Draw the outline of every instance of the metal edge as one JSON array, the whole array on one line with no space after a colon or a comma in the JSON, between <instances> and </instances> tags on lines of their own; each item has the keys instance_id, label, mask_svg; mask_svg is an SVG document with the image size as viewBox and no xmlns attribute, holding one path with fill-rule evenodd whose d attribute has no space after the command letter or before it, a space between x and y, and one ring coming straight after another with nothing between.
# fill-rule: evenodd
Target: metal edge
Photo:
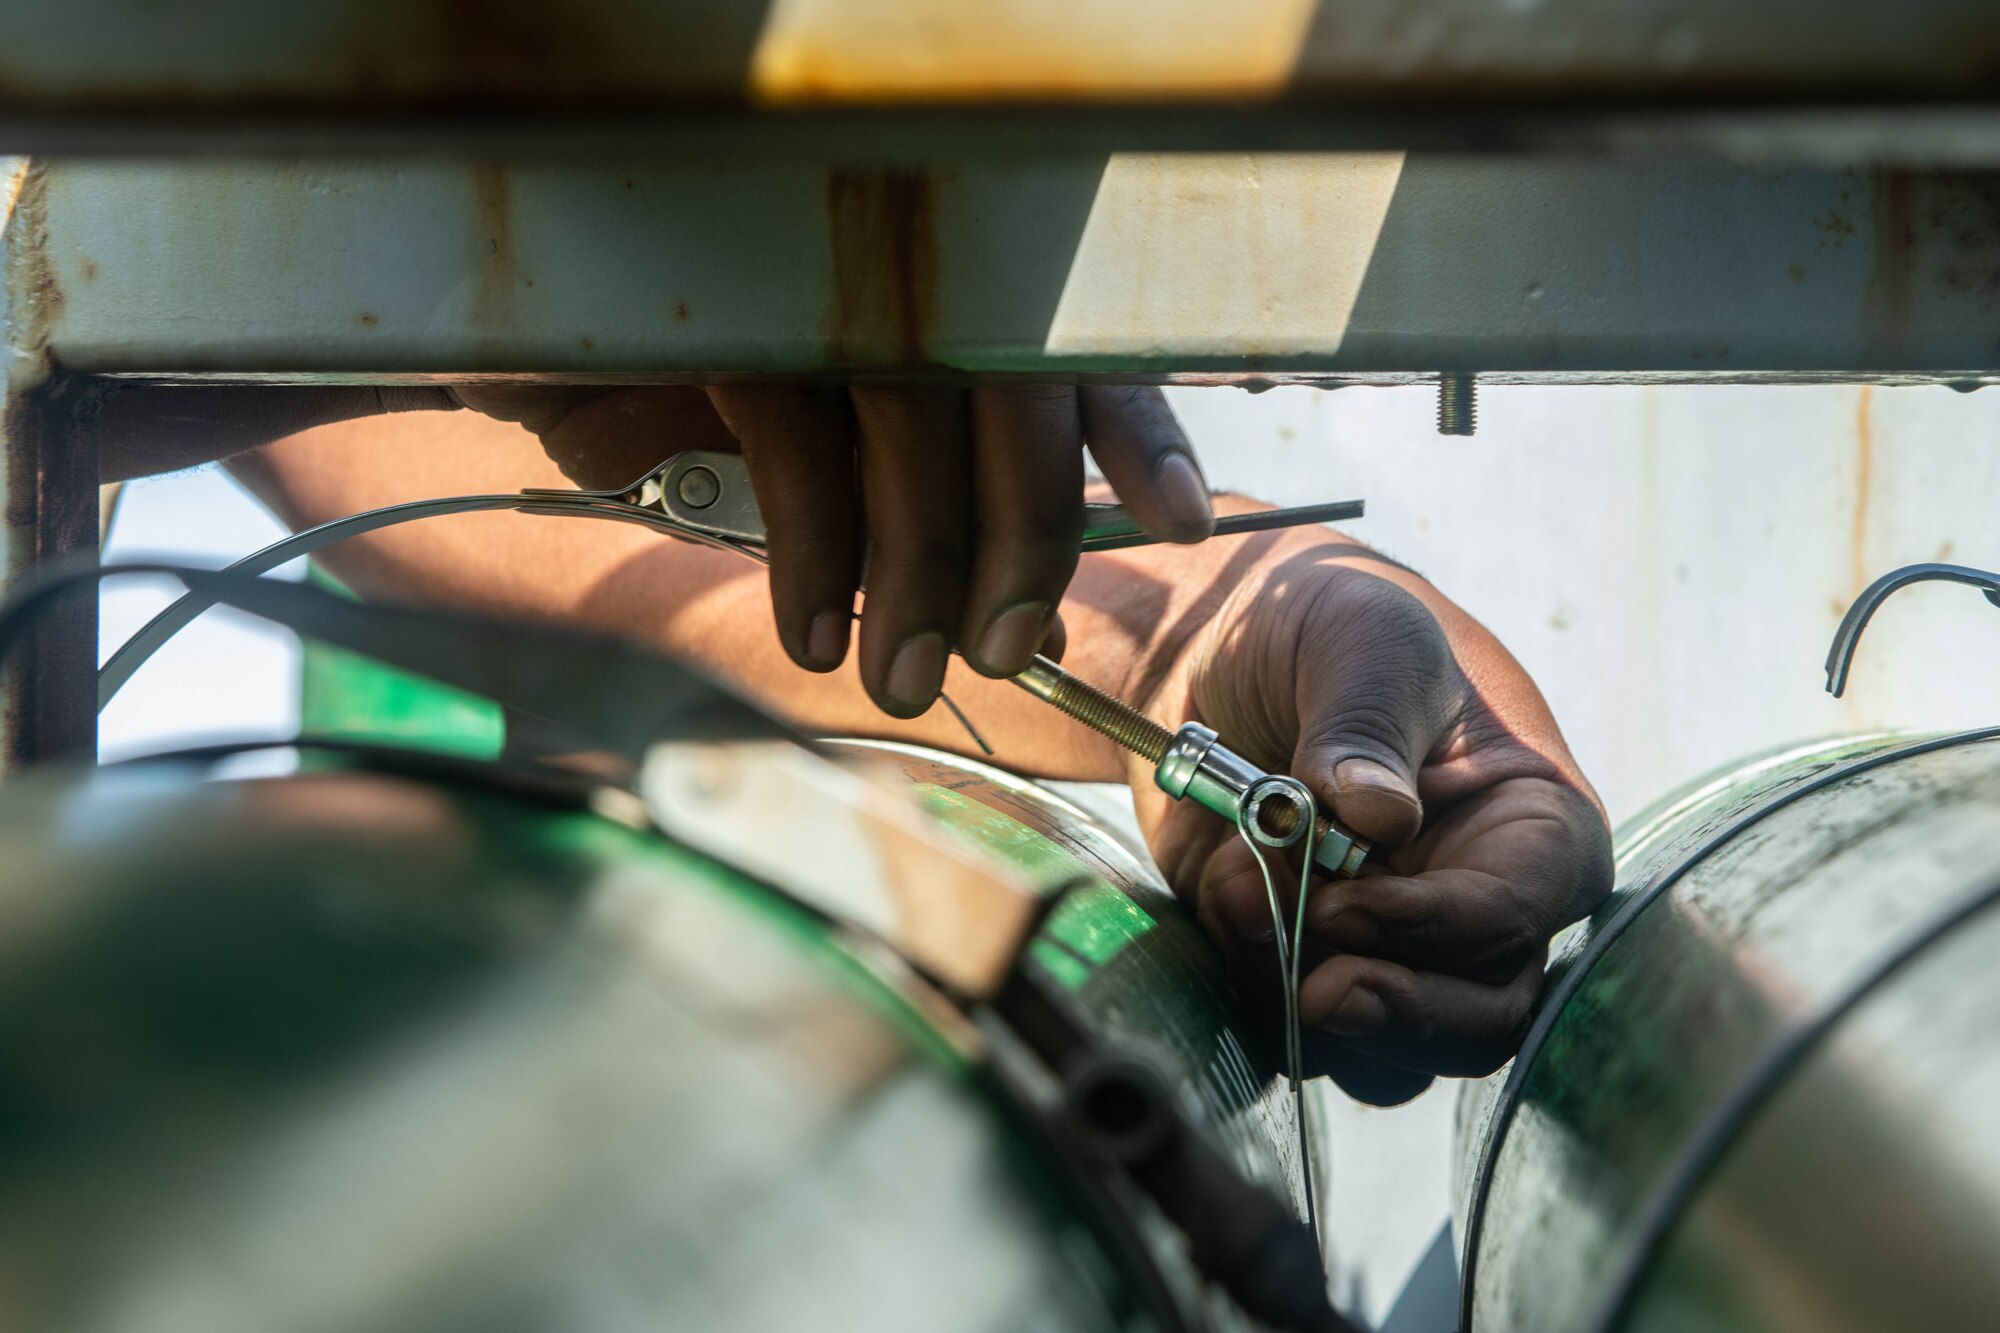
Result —
<instances>
[{"instance_id":1,"label":"metal edge","mask_svg":"<svg viewBox=\"0 0 2000 1333\"><path fill-rule=\"evenodd\" d=\"M1851 1011L1961 925L2000 904L2000 879L1981 892L1950 909L1873 968L1835 1002L1770 1045L1729 1096L1706 1117L1668 1168L1664 1183L1641 1205L1639 1237L1615 1263L1616 1277L1595 1321L1587 1326L1594 1330L1612 1330L1624 1319L1660 1247L1674 1227L1690 1199L1727 1154L1754 1114Z\"/></svg>"},{"instance_id":2,"label":"metal edge","mask_svg":"<svg viewBox=\"0 0 2000 1333\"><path fill-rule=\"evenodd\" d=\"M1686 874L1724 844L1792 802L1880 766L1922 754L2000 738L2000 725L1891 747L1835 767L1764 802L1701 843L1615 914L1581 951L1543 999L1493 1107L1466 1217L1459 1316L1460 1333L1474 1333L1475 1277L1485 1209L1490 1190L1492 1168L1535 1061L1566 1006L1596 964L1632 923Z\"/></svg>"}]
</instances>

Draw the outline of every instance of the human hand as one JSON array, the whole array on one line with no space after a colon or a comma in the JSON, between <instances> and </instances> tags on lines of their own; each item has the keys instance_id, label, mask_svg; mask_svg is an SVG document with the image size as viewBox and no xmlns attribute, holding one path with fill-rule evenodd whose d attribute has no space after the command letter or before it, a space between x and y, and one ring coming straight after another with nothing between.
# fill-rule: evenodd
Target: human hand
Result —
<instances>
[{"instance_id":1,"label":"human hand","mask_svg":"<svg viewBox=\"0 0 2000 1333\"><path fill-rule=\"evenodd\" d=\"M1149 534L1166 541L1199 541L1213 529L1208 493L1188 443L1158 390L1125 387L835 388L734 384L591 389L542 385L463 385L453 392L468 407L529 428L570 478L592 490L623 486L683 449L741 451L767 525L772 599L780 640L793 660L810 671L831 672L847 658L854 600L866 559L868 591L861 621L859 663L862 682L876 704L894 717L916 717L936 699L953 649L982 675L1016 675L1059 629L1056 608L1075 568L1082 535L1083 447Z\"/></svg>"},{"instance_id":2,"label":"human hand","mask_svg":"<svg viewBox=\"0 0 2000 1333\"><path fill-rule=\"evenodd\" d=\"M1358 879L1317 881L1307 895L1299 999L1309 1073L1327 1073L1361 1100L1390 1105L1417 1095L1436 1074L1474 1076L1493 1071L1516 1051L1540 991L1550 937L1604 900L1612 881L1609 828L1534 685L1492 636L1414 575L1322 533L1283 541L1173 655L1150 709L1161 721L1201 720L1246 759L1301 778L1340 820L1375 844ZM1170 882L1197 906L1248 1003L1274 1017L1282 998L1266 889L1251 850L1227 824L1134 778L1142 824ZM1289 931L1296 904L1298 866L1273 864Z\"/></svg>"}]
</instances>

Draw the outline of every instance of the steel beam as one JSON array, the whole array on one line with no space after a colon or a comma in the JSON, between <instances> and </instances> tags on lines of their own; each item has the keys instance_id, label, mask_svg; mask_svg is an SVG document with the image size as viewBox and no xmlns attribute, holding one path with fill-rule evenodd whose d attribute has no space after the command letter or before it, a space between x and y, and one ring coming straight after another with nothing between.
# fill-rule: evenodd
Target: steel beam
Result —
<instances>
[{"instance_id":1,"label":"steel beam","mask_svg":"<svg viewBox=\"0 0 2000 1333\"><path fill-rule=\"evenodd\" d=\"M1810 127L1766 120L1759 107L1862 108L1870 126L1891 126L1885 103L1991 107L2000 85L2000 11L1986 0L1914 0L1895 6L1847 0L1551 0L1241 0L1222 8L1206 0L547 0L466 5L462 0L200 0L168 6L131 0L0 6L0 149L193 149L219 142L280 148L505 145L556 137L628 150L787 144L824 127L786 112L870 109L888 114L859 122L877 152L917 137L934 149L974 141L1070 148L1480 145L1613 136L1631 110L1705 113L1679 129L1724 137ZM1897 152L1928 152L1922 134L1901 134ZM1024 144L1015 112L1054 111L1029 124ZM949 108L983 113L939 121Z\"/></svg>"},{"instance_id":2,"label":"steel beam","mask_svg":"<svg viewBox=\"0 0 2000 1333\"><path fill-rule=\"evenodd\" d=\"M1203 155L937 166L923 171L839 171L806 164L527 166L65 163L48 168L41 189L34 338L46 363L89 374L353 381L507 375L634 379L748 374L1364 381L1389 384L1464 370L1496 380L1891 379L1982 381L2000 369L2000 174L1756 169L1711 162L1547 158Z\"/></svg>"}]
</instances>

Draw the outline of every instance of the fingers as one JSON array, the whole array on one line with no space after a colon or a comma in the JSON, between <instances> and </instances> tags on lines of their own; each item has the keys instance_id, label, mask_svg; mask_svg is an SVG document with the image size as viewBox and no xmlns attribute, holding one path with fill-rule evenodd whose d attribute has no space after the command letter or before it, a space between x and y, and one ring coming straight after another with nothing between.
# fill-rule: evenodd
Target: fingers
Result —
<instances>
[{"instance_id":1,"label":"fingers","mask_svg":"<svg viewBox=\"0 0 2000 1333\"><path fill-rule=\"evenodd\" d=\"M1612 879L1608 843L1594 808L1578 793L1548 780L1512 779L1453 806L1448 817L1412 851L1432 867L1412 875L1364 874L1360 879L1329 882L1315 889L1306 909L1307 938L1327 947L1384 958L1414 968L1445 970L1477 980L1502 982L1540 954L1556 931L1594 909Z\"/></svg>"},{"instance_id":2,"label":"fingers","mask_svg":"<svg viewBox=\"0 0 2000 1333\"><path fill-rule=\"evenodd\" d=\"M1300 984L1301 1025L1333 1035L1362 1054L1413 1071L1459 1077L1478 1077L1493 1072L1516 1052L1544 980L1540 956L1502 985L1491 985L1457 976L1413 970L1384 960L1339 953L1318 966Z\"/></svg>"},{"instance_id":3,"label":"fingers","mask_svg":"<svg viewBox=\"0 0 2000 1333\"><path fill-rule=\"evenodd\" d=\"M1158 388L1095 385L1077 390L1084 436L1101 472L1134 518L1153 538L1178 543L1199 542L1213 533L1214 521L1208 488L1184 433Z\"/></svg>"},{"instance_id":4,"label":"fingers","mask_svg":"<svg viewBox=\"0 0 2000 1333\"><path fill-rule=\"evenodd\" d=\"M1295 908L1298 881L1296 871L1273 865L1271 887L1267 886L1255 852L1242 838L1232 835L1202 865L1197 890L1197 913L1212 932L1226 932L1234 942L1250 946L1264 946L1275 939L1275 926L1269 901L1275 888L1289 934Z\"/></svg>"},{"instance_id":5,"label":"fingers","mask_svg":"<svg viewBox=\"0 0 2000 1333\"><path fill-rule=\"evenodd\" d=\"M980 673L999 678L1018 674L1041 647L1055 620L1055 609L1076 567L1083 524L1081 427L1075 390L1058 388L976 388L970 395L977 539L959 641L964 658Z\"/></svg>"},{"instance_id":6,"label":"fingers","mask_svg":"<svg viewBox=\"0 0 2000 1333\"><path fill-rule=\"evenodd\" d=\"M856 436L853 414L842 391L785 386L710 386L708 394L722 420L740 443L766 528L773 607L780 640L796 663L822 673L838 668L848 652L854 599L861 575L863 536L855 458Z\"/></svg>"},{"instance_id":7,"label":"fingers","mask_svg":"<svg viewBox=\"0 0 2000 1333\"><path fill-rule=\"evenodd\" d=\"M1036 651L1061 644L1056 608L1075 566L1082 525L1081 421L1074 389L949 389L858 386L847 392L789 387L717 386L708 390L722 421L740 439L768 532L774 606L781 639L795 660L813 670L833 670L845 657L864 554L868 586L860 636L861 680L878 706L898 717L915 717L936 699L953 649L988 676L1016 675Z\"/></svg>"},{"instance_id":8,"label":"fingers","mask_svg":"<svg viewBox=\"0 0 2000 1333\"><path fill-rule=\"evenodd\" d=\"M1445 634L1427 608L1403 589L1371 575L1356 574L1329 586L1328 606L1313 617L1300 646L1300 660L1309 664L1299 683L1300 740L1293 757L1293 772L1318 792L1342 822L1371 841L1393 845L1409 842L1423 825L1423 808L1416 779L1427 756L1447 728L1458 670Z\"/></svg>"},{"instance_id":9,"label":"fingers","mask_svg":"<svg viewBox=\"0 0 2000 1333\"><path fill-rule=\"evenodd\" d=\"M1538 954L1556 929L1542 897L1504 878L1473 871L1442 870L1408 878L1386 875L1326 883L1311 893L1306 910L1306 934L1313 941L1344 951L1385 958L1412 967L1441 968L1472 979L1499 981L1513 976L1528 959Z\"/></svg>"},{"instance_id":10,"label":"fingers","mask_svg":"<svg viewBox=\"0 0 2000 1333\"><path fill-rule=\"evenodd\" d=\"M671 455L687 450L733 450L733 438L702 389L691 386L638 386L607 390L563 385L499 384L457 386L452 393L463 405L500 420L518 422L537 436L547 454L573 482L587 489L611 489L635 481Z\"/></svg>"},{"instance_id":11,"label":"fingers","mask_svg":"<svg viewBox=\"0 0 2000 1333\"><path fill-rule=\"evenodd\" d=\"M973 476L968 397L958 390L891 387L856 388L850 394L861 434L860 473L871 546L859 658L862 682L878 706L893 716L911 718L927 710L941 689L948 656L960 630L973 553L971 519Z\"/></svg>"}]
</instances>

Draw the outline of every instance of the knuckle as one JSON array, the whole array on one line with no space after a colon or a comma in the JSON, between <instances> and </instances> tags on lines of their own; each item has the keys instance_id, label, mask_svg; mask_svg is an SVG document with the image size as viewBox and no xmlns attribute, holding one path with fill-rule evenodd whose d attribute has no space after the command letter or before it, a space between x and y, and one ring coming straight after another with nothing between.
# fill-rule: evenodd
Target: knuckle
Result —
<instances>
[{"instance_id":1,"label":"knuckle","mask_svg":"<svg viewBox=\"0 0 2000 1333\"><path fill-rule=\"evenodd\" d=\"M871 586L889 584L960 588L966 581L970 562L968 549L962 534L948 532L904 533L885 541L879 533L871 557Z\"/></svg>"}]
</instances>

